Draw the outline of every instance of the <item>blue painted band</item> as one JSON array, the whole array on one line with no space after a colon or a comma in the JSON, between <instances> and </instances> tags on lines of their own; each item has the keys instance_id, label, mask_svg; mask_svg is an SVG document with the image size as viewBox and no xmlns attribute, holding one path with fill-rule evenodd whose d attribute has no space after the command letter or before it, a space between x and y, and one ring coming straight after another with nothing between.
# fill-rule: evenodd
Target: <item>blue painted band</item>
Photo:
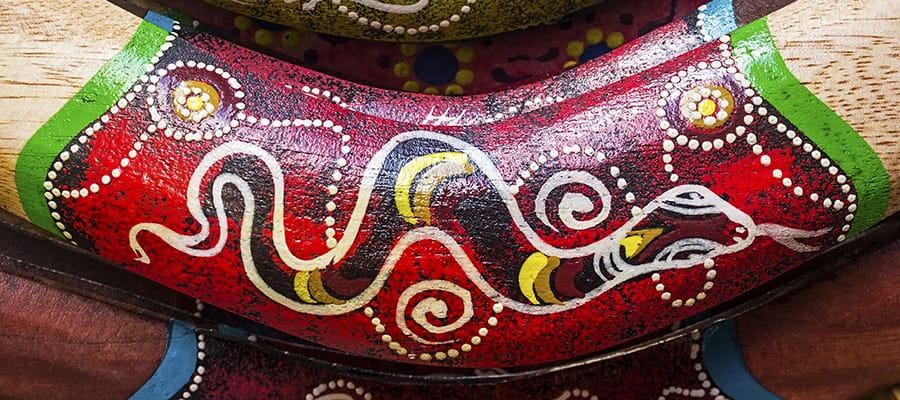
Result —
<instances>
[{"instance_id":1,"label":"blue painted band","mask_svg":"<svg viewBox=\"0 0 900 400\"><path fill-rule=\"evenodd\" d=\"M705 10L701 10L701 15L703 15L702 22L704 28L711 39L715 39L728 34L738 28L735 18L732 0L714 0L705 5Z\"/></svg>"},{"instance_id":2,"label":"blue painted band","mask_svg":"<svg viewBox=\"0 0 900 400\"><path fill-rule=\"evenodd\" d=\"M131 400L155 400L172 398L179 393L182 387L189 382L196 367L197 355L197 337L193 326L177 320L171 320L168 325L169 333L169 338L165 354L157 369L147 382L130 397Z\"/></svg>"},{"instance_id":3,"label":"blue painted band","mask_svg":"<svg viewBox=\"0 0 900 400\"><path fill-rule=\"evenodd\" d=\"M157 26L169 32L173 31L174 21L170 18L152 11L148 11L147 15L144 18L144 20Z\"/></svg>"},{"instance_id":4,"label":"blue painted band","mask_svg":"<svg viewBox=\"0 0 900 400\"><path fill-rule=\"evenodd\" d=\"M704 333L703 342L703 362L713 382L729 398L737 400L747 399L758 400L781 400L781 398L771 392L758 383L748 370L744 362L739 344L737 340L735 321L727 320L708 328Z\"/></svg>"}]
</instances>

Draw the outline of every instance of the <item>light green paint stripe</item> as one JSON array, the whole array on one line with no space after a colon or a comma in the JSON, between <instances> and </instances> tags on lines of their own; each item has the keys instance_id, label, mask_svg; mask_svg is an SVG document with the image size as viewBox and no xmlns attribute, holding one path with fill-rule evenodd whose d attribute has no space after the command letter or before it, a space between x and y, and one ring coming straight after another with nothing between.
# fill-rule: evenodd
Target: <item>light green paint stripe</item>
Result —
<instances>
[{"instance_id":1,"label":"light green paint stripe","mask_svg":"<svg viewBox=\"0 0 900 400\"><path fill-rule=\"evenodd\" d=\"M761 95L813 142L848 175L858 194L858 208L848 237L861 232L883 219L889 197L889 177L881 161L866 141L848 124L817 98L788 70L773 41L765 18L753 22L733 32L732 37L735 58L742 71Z\"/></svg>"},{"instance_id":2,"label":"light green paint stripe","mask_svg":"<svg viewBox=\"0 0 900 400\"><path fill-rule=\"evenodd\" d=\"M31 222L51 232L60 233L49 213L43 185L46 179L46 174L57 156L68 143L86 127L97 119L131 88L145 72L143 68L159 50L168 34L166 30L146 21L142 21L129 43L93 76L85 86L36 132L25 145L16 162L16 184L19 197L28 218Z\"/></svg>"}]
</instances>

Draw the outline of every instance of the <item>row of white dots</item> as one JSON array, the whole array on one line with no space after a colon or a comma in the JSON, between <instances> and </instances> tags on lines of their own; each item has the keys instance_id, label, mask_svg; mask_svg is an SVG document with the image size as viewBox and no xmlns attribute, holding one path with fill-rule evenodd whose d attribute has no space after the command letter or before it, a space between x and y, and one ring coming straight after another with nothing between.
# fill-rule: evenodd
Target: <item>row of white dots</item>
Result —
<instances>
[{"instance_id":1,"label":"row of white dots","mask_svg":"<svg viewBox=\"0 0 900 400\"><path fill-rule=\"evenodd\" d=\"M706 17L705 11L707 10L707 5L705 4L698 7L698 12L696 26L698 27L703 40L707 41L711 41L713 39L707 30L705 21Z\"/></svg>"},{"instance_id":2,"label":"row of white dots","mask_svg":"<svg viewBox=\"0 0 900 400\"><path fill-rule=\"evenodd\" d=\"M803 141L795 131L788 129L775 115L770 115L768 109L762 106L762 99L750 86L750 82L735 68L729 45L730 37L722 36L719 48L721 55L726 58L723 62L699 63L695 70L689 67L671 78L671 82L665 86L666 90L673 89L672 83L677 83L690 72L709 67L716 68L727 67L726 72L732 75L744 88L745 95L751 100L742 106L746 114L743 119L744 124L735 128L735 132L726 134L724 142L731 143L746 133L746 126L752 123L758 117L775 126L777 131L785 134L794 146L799 146L832 175L833 175L840 186L842 192L848 195L845 201L826 198L822 202L823 207L839 211L848 203L853 203L856 199L855 195L849 194L851 188L845 175L839 174L839 169L810 143ZM670 173L670 180L675 183L679 179L672 164L673 159L670 153L674 150L676 145L686 146L692 150L701 149L705 151L721 148L725 144L719 139L701 143L694 139L689 139L673 128L669 122L663 118L666 114L663 108L667 103L668 92L663 90L656 115L662 117L659 128L665 131L670 139L663 140L663 159L665 172ZM779 169L772 170L773 178L777 179L797 197L805 196L805 190ZM767 167L771 166L771 157L766 155L755 134L751 133L745 135L747 141L763 166ZM847 223L841 227L842 232L848 232L857 206L853 204L847 207L848 214L844 217ZM820 198L820 194L812 193L808 197L816 203ZM842 234L837 237L838 242L846 240L846 235Z\"/></svg>"},{"instance_id":3,"label":"row of white dots","mask_svg":"<svg viewBox=\"0 0 900 400\"><path fill-rule=\"evenodd\" d=\"M84 187L76 189L62 190L56 187L53 182L58 178L60 172L64 167L64 163L70 159L72 155L78 152L84 144L108 123L111 115L115 115L133 101L144 88L142 84L135 84L131 90L113 104L108 111L90 126L84 129L76 139L78 143L72 145L66 150L62 151L47 174L47 179L44 183L45 197L51 210L51 217L55 220L55 224L65 238L69 240L72 245L79 245L73 239L72 235L61 221L62 217L57 211L58 205L57 199L61 197L76 199L86 197L93 193L98 193L101 189L100 184L90 183ZM172 42L177 38L180 27L177 23L173 25L173 30L166 37L158 52L151 59L152 64L158 62L165 52L173 46ZM118 178L121 174L121 168L115 168L109 173L101 177L100 183L104 185L110 184L113 178ZM127 154L136 156L142 145L134 144ZM130 163L130 159L124 158L120 162L120 167L124 168ZM150 63L144 66L146 72L152 71L155 67ZM146 83L149 79L144 74L141 80ZM151 91L149 86L146 90Z\"/></svg>"},{"instance_id":4,"label":"row of white dots","mask_svg":"<svg viewBox=\"0 0 900 400\"><path fill-rule=\"evenodd\" d=\"M668 400L670 395L676 395L680 397L706 398L710 397L716 400L728 400L722 393L720 389L714 386L703 366L702 362L694 362L694 369L697 379L700 383L701 388L687 388L672 386L663 389L661 394L657 400ZM701 348L700 343L701 335L699 331L692 331L691 336L690 360L694 361L698 360Z\"/></svg>"},{"instance_id":5,"label":"row of white dots","mask_svg":"<svg viewBox=\"0 0 900 400\"><path fill-rule=\"evenodd\" d=\"M343 108L347 108L348 104L343 101L340 96L337 95L328 90L322 89L316 87L306 86L301 87L301 92L309 96L317 98L323 98L330 102L338 105Z\"/></svg>"},{"instance_id":6,"label":"row of white dots","mask_svg":"<svg viewBox=\"0 0 900 400\"><path fill-rule=\"evenodd\" d=\"M345 389L362 397L363 400L370 400L373 398L372 394L368 392L363 388L358 386L353 381L346 381L342 379L338 379L317 385L311 392L305 396L305 400L313 400L317 398L325 398L320 396L330 390L334 390Z\"/></svg>"},{"instance_id":7,"label":"row of white dots","mask_svg":"<svg viewBox=\"0 0 900 400\"><path fill-rule=\"evenodd\" d=\"M203 378L202 378L206 371L202 363L206 356L206 345L205 336L202 334L197 334L197 366L189 382L187 389L180 394L183 399L188 399L199 390L199 386L202 382ZM203 303L199 300L195 300L197 310L194 315L197 317L202 317L202 311L204 307Z\"/></svg>"},{"instance_id":8,"label":"row of white dots","mask_svg":"<svg viewBox=\"0 0 900 400\"><path fill-rule=\"evenodd\" d=\"M847 223L842 226L841 231L847 233L851 227L850 222L855 218L856 204L856 195L850 193L851 189L846 175L840 174L840 170L827 158L811 143L803 141L799 135L782 123L773 115L769 115L766 120L771 125L775 125L778 132L782 133L790 140L792 145L799 147L813 159L818 160L818 164L830 174L841 188L841 192L847 195L843 200L834 200L827 197L823 198L817 193L812 193L808 195L809 200L816 202L820 200L823 207L836 212L846 208L847 214L844 218ZM772 178L778 180L796 196L801 197L805 195L803 187L796 183L779 168L771 168L772 161L770 156L764 153L763 149L757 142L756 135L750 134L746 136L748 144L752 146L753 153L758 155L760 164L771 169ZM767 110L760 105L757 109L757 114L763 116L768 114ZM753 103L759 105L762 101L759 96L753 96ZM838 243L846 240L846 234L840 234L837 238Z\"/></svg>"},{"instance_id":9,"label":"row of white dots","mask_svg":"<svg viewBox=\"0 0 900 400\"><path fill-rule=\"evenodd\" d=\"M713 281L718 274L714 268L715 264L714 259L705 259L703 265L707 271L705 276L706 280L701 291L694 296L684 299L677 298L672 300L672 294L666 290L666 286L662 283L660 283L661 277L659 273L655 273L651 275L651 280L657 283L655 288L660 294L661 299L670 303L673 308L679 308L683 306L688 307L692 307L698 302L704 300L707 296L707 292L712 289L714 285Z\"/></svg>"},{"instance_id":10,"label":"row of white dots","mask_svg":"<svg viewBox=\"0 0 900 400\"><path fill-rule=\"evenodd\" d=\"M510 193L514 194L518 194L521 188L534 174L540 170L541 166L557 158L562 154L569 155L583 154L589 157L592 157L601 163L607 162L607 158L604 153L596 150L590 146L581 147L582 146L576 144L572 145L564 145L561 152L553 148L545 154L541 153L534 160L529 162L526 168L523 168L518 171L515 183L509 186ZM609 169L609 175L616 179L616 186L622 190L626 189L628 184L626 180L622 177L620 168L612 165ZM634 193L629 192L624 195L627 202L632 203L636 200Z\"/></svg>"},{"instance_id":11,"label":"row of white dots","mask_svg":"<svg viewBox=\"0 0 900 400\"><path fill-rule=\"evenodd\" d=\"M480 345L489 333L489 329L486 327L479 328L476 335L472 336L467 343L464 343L457 348L450 348L444 351L438 351L433 353L425 352L417 355L411 352L400 343L394 340L392 336L386 333L386 327L376 315L375 310L367 306L364 310L364 314L369 317L376 333L381 334L381 340L388 345L389 349L401 356L407 356L410 360L418 358L423 361L429 361L436 360L440 361L450 358L457 358L463 353L469 352L473 350L474 346ZM502 304L496 303L492 306L492 310L495 315L488 318L487 325L493 327L497 326L499 322L498 315L502 312L504 308Z\"/></svg>"},{"instance_id":12,"label":"row of white dots","mask_svg":"<svg viewBox=\"0 0 900 400\"><path fill-rule=\"evenodd\" d=\"M332 3L337 6L337 10L360 25L372 27L372 29L400 35L407 34L405 35L414 36L420 33L432 32L436 32L443 28L447 28L453 23L458 23L461 19L460 14L469 14L472 10L472 5L478 0L466 0L465 4L459 8L459 14L454 14L436 23L427 25L422 25L417 28L412 28L384 23L364 17L360 16L358 12L352 11L345 5L343 5L341 0L332 0ZM318 2L312 2L313 5ZM305 6L306 9L312 9Z\"/></svg>"}]
</instances>

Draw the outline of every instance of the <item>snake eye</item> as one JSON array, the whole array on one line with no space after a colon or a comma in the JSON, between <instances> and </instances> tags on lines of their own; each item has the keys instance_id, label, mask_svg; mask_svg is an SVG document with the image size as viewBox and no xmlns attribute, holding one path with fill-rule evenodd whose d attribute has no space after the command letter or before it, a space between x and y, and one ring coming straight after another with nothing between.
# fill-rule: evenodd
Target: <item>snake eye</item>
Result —
<instances>
[{"instance_id":1,"label":"snake eye","mask_svg":"<svg viewBox=\"0 0 900 400\"><path fill-rule=\"evenodd\" d=\"M177 115L184 120L198 123L212 115L218 110L220 103L220 97L218 91L210 85L203 82L191 80L186 80L178 84L172 91L173 103L173 107Z\"/></svg>"},{"instance_id":2,"label":"snake eye","mask_svg":"<svg viewBox=\"0 0 900 400\"><path fill-rule=\"evenodd\" d=\"M730 91L720 86L710 85L705 85L701 86L697 86L685 92L681 97L679 103L679 107L682 114L687 120L697 128L706 129L718 128L724 124L731 115L734 108L734 98Z\"/></svg>"}]
</instances>

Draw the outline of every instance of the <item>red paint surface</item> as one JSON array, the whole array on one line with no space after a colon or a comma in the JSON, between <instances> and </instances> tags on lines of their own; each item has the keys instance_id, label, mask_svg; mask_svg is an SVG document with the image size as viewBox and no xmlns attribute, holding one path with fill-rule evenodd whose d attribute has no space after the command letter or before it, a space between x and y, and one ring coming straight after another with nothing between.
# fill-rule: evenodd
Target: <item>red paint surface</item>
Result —
<instances>
[{"instance_id":1,"label":"red paint surface","mask_svg":"<svg viewBox=\"0 0 900 400\"><path fill-rule=\"evenodd\" d=\"M343 127L343 132L317 127L294 126L275 128L245 119L221 138L188 142L164 136L161 128L147 137L120 176L86 197L57 199L61 221L77 243L129 269L195 297L315 343L373 357L465 367L522 366L556 361L597 352L650 333L738 296L812 257L816 252L796 251L760 233L746 249L716 255L714 285L694 307L672 307L673 299L695 297L707 280L707 270L690 250L679 257L698 261L670 269L621 264L605 278L595 272L593 255L563 258L564 267L551 275L551 290L570 309L546 315L547 305L531 305L517 282L523 261L538 249L523 231L522 223L534 230L537 240L564 249L588 246L624 228L632 219L632 206L646 207L681 184L706 187L692 192L706 204L728 204L758 225L771 224L810 232L829 229L796 241L823 249L835 243L847 213L795 195L771 174L774 167L823 198L845 198L834 178L773 125L755 118L741 137L717 150L704 151L676 145L670 156L679 181L673 183L663 161L666 132L658 127L657 104L664 89L669 95L665 111L673 127L694 139L723 139L744 120L743 104L752 101L725 68L692 70L667 89L670 78L691 66L725 60L714 43L632 75L617 68L621 58L599 60L550 80L511 91L471 98L451 99L389 93L344 83L287 65L206 36L186 33L160 61L158 69L180 60L210 63L225 70L243 85L245 113L258 118L328 120ZM224 172L239 176L251 188L257 213L252 236L252 256L268 286L298 302L291 288L294 274L272 247L273 175L257 157L235 155L213 164L202 180L199 201L212 226L208 239L190 247L208 250L225 234L225 247L213 257L195 257L178 250L158 234L142 231L136 238L151 262L137 262L129 241L129 231L138 223L155 223L190 236L201 229L187 206L188 183L203 157L228 142L245 141L272 155L284 172L286 245L297 258L309 259L326 253L326 203L334 200L335 238L342 238L359 195L366 164L400 134L422 129L441 139L416 138L388 153L382 168L368 172L378 179L350 251L321 272L324 286L331 295L351 301L372 286L389 253L407 233L427 226L405 222L394 203L394 190L401 167L417 157L448 150L486 159L471 175L450 178L431 195L432 229L443 231L459 245L476 270L467 276L445 246L423 240L407 248L372 299L336 316L320 316L292 310L266 296L248 278L241 255L239 233L247 199L228 186L223 194L229 231L219 232L210 187ZM208 133L239 114L235 90L218 74L181 66L161 76L155 93L142 92L72 154L53 183L60 191L90 187L113 169L153 123L145 98L152 97L164 120L186 132ZM401 293L420 281L447 281L470 293L473 313L468 323L449 333L432 333L413 321L410 310L429 296L446 301L446 318L427 313L429 324L447 325L463 315L461 298L431 289L412 297L405 315L412 333L440 345L421 344L400 330L395 315ZM734 247L734 235L745 240L732 211L692 215L655 210L631 229L665 228L667 245L684 238L701 238ZM678 113L678 97L691 87L714 84L730 90L738 106L721 129L698 129ZM173 116L171 88L186 79L206 82L217 89L223 101L215 115L197 124ZM568 183L549 193L546 207L553 230L535 215L535 200L551 176L564 170L590 174L610 191L610 205L582 182ZM594 208L573 213L574 220L587 221L609 207L605 221L583 230L567 228L555 211L565 192L585 195ZM487 167L496 167L504 188L529 171L514 200L524 220L515 224ZM487 117L544 93L559 93L560 102L535 104L492 122ZM443 360L411 359L388 348L391 340L416 355L457 349L461 355ZM455 123L412 124L437 110L464 117ZM641 51L678 35L679 24L626 51ZM752 132L773 161L764 168L746 138ZM326 192L336 168L342 173L336 197ZM623 274L634 276L601 292L596 287ZM336 104L313 93L311 86L340 97ZM346 166L336 167L344 143L351 147ZM461 348L474 337L482 338L469 352ZM500 314L491 309L497 301L508 303ZM363 311L369 307L385 332ZM662 59L663 53L647 51L648 59ZM672 298L661 300L660 282ZM625 250L616 244L611 251L621 257ZM537 172L529 169L532 161L541 165Z\"/></svg>"}]
</instances>

